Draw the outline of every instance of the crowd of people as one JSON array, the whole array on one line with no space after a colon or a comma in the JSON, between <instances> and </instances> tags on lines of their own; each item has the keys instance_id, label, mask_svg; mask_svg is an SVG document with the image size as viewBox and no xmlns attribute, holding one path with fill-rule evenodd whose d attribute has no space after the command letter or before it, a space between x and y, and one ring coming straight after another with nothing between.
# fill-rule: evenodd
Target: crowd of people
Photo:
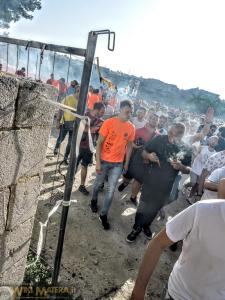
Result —
<instances>
[{"instance_id":1,"label":"crowd of people","mask_svg":"<svg viewBox=\"0 0 225 300\"><path fill-rule=\"evenodd\" d=\"M225 238L221 238L222 228L225 224L225 208L224 201L215 198L225 199L224 187L225 169L225 127L222 120L215 119L213 108L207 108L204 116L196 113L192 113L152 101L148 103L142 100L130 100L116 101L116 93L113 101L104 95L104 88L95 89L90 87L87 99L86 115L90 120L90 128L86 126L81 140L80 151L77 161L77 168L81 163L81 174L79 191L88 197L90 193L90 208L93 213L98 213L104 230L109 230L111 226L109 220L110 210L116 188L121 192L131 184L130 204L137 207L133 227L126 238L127 242L132 243L136 240L141 232L151 241L139 272L132 296L134 300L144 299L145 290L148 282L163 249L170 245L174 250L177 242L183 240L183 249L180 257L174 268L169 280L169 299L225 299L225 291L222 283L225 278ZM190 204L189 208L185 210L168 222L165 229L152 239L151 225L156 216L163 212L163 207L178 198L179 191L188 191L187 199ZM59 111L57 118L57 127L61 130L55 147L54 154L58 153L59 146L69 131L68 143L63 160L68 164L72 131L75 117L67 112ZM66 105L76 108L79 94L79 84L75 81L75 89L71 95L66 95L62 101ZM95 159L96 176L92 191L87 191L86 182L88 167L93 164ZM96 154L91 152L88 132L89 128L96 150ZM98 195L104 189L103 206L99 208ZM195 265L198 260L198 272L194 272ZM123 182L118 183L121 177Z\"/></svg>"},{"instance_id":2,"label":"crowd of people","mask_svg":"<svg viewBox=\"0 0 225 300\"><path fill-rule=\"evenodd\" d=\"M98 89L90 86L88 91L85 115L90 119L90 127L86 125L81 140L76 171L81 164L81 170L79 191L86 196L90 196L90 209L95 214L99 212L99 218L104 230L110 230L111 226L109 220L110 210L116 188L120 193L130 185L130 202L136 209L133 226L125 238L128 243L134 243L142 231L147 239L151 240L140 268L131 298L133 300L144 300L145 291L150 278L163 250L168 246L175 250L178 241L183 241L183 246L181 254L173 269L169 279L167 299L199 300L203 299L212 300L225 300L225 240L224 236L225 220L225 157L225 128L224 121L216 118L211 107L205 109L205 115L200 115L162 104L156 101L145 101L133 98L133 100L118 100L117 87L110 88L102 81ZM165 228L152 239L151 225L157 215L164 216L163 207L178 199L179 192L185 192L186 198L190 205L187 209L181 212L166 224ZM61 145L68 133L68 140L63 161L67 166L69 157L75 116L67 111L59 110L56 117L56 126L59 132L54 151L54 155L58 154ZM63 77L56 81L52 73L46 83L54 86L57 90L57 101L76 109L79 100L80 86L77 80L73 80L68 87ZM92 191L87 191L86 184L88 168L95 163L96 176ZM99 192L104 190L103 206L99 207L98 198ZM17 76L25 76L25 68L16 71ZM96 147L96 154L91 151L90 142ZM3 67L0 63L0 73ZM92 135L90 140L89 129Z\"/></svg>"}]
</instances>

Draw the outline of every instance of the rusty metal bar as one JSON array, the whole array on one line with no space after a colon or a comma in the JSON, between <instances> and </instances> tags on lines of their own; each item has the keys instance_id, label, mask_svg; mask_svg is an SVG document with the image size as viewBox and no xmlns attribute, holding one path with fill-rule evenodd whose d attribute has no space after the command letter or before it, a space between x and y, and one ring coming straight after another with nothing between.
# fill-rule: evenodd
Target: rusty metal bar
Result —
<instances>
[{"instance_id":1,"label":"rusty metal bar","mask_svg":"<svg viewBox=\"0 0 225 300\"><path fill-rule=\"evenodd\" d=\"M71 47L59 45L50 44L34 41L30 41L29 46L32 48L43 49L43 46L46 45L45 51L46 50L47 50L55 52L59 52L67 54L75 55L85 57L86 55L86 49ZM6 37L4 36L0 36L0 42L6 43L13 44L26 47L27 45L27 40L24 40Z\"/></svg>"}]
</instances>

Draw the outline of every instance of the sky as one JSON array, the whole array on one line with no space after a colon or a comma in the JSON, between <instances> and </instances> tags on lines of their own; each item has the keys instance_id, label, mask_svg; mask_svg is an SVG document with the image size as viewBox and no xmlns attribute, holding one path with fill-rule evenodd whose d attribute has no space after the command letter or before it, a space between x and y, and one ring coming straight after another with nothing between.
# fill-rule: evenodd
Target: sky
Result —
<instances>
[{"instance_id":1,"label":"sky","mask_svg":"<svg viewBox=\"0 0 225 300\"><path fill-rule=\"evenodd\" d=\"M100 65L146 78L153 78L176 85L180 88L186 89L198 87L218 94L225 100L224 74L225 70L225 20L224 16L225 6L225 0L110 0L42 0L42 9L35 12L33 20L22 20L11 25L9 32L10 36L19 38L72 46L82 48L86 47L88 32L92 30L109 29L116 32L116 47L114 52L108 52L107 47L107 38L103 36L99 37L97 46L96 55L100 57Z\"/></svg>"}]
</instances>

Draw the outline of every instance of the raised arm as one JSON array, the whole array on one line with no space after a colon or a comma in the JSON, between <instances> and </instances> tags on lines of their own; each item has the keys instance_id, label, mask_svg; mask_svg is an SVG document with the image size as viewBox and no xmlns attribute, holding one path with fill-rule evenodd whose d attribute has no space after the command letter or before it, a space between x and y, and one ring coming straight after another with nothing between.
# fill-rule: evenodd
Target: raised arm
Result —
<instances>
[{"instance_id":1,"label":"raised arm","mask_svg":"<svg viewBox=\"0 0 225 300\"><path fill-rule=\"evenodd\" d=\"M154 270L158 262L161 255L165 248L171 246L174 242L171 241L168 237L166 233L166 229L164 229L150 242L140 267L135 285L132 293L131 300L144 300L144 299L146 288Z\"/></svg>"}]
</instances>

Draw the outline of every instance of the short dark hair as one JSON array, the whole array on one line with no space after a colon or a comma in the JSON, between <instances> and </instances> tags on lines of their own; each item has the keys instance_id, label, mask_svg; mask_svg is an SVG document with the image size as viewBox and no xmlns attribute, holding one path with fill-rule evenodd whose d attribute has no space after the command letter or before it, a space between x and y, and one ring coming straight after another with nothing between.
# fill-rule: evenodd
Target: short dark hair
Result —
<instances>
[{"instance_id":1,"label":"short dark hair","mask_svg":"<svg viewBox=\"0 0 225 300\"><path fill-rule=\"evenodd\" d=\"M181 122L174 122L173 124L172 122L172 127L181 128L184 130L186 129L185 124Z\"/></svg>"},{"instance_id":2,"label":"short dark hair","mask_svg":"<svg viewBox=\"0 0 225 300\"><path fill-rule=\"evenodd\" d=\"M94 104L93 109L95 110L99 110L106 107L105 106L102 102L98 102Z\"/></svg>"},{"instance_id":3,"label":"short dark hair","mask_svg":"<svg viewBox=\"0 0 225 300\"><path fill-rule=\"evenodd\" d=\"M72 85L72 83L76 85L76 86L79 85L78 81L76 80L72 80L71 83Z\"/></svg>"},{"instance_id":4,"label":"short dark hair","mask_svg":"<svg viewBox=\"0 0 225 300\"><path fill-rule=\"evenodd\" d=\"M121 102L120 105L120 109L121 109L125 107L129 107L129 108L133 109L133 105L131 101L127 100L125 100Z\"/></svg>"},{"instance_id":5,"label":"short dark hair","mask_svg":"<svg viewBox=\"0 0 225 300\"><path fill-rule=\"evenodd\" d=\"M99 89L93 89L93 92L94 94L98 94L99 93Z\"/></svg>"},{"instance_id":6,"label":"short dark hair","mask_svg":"<svg viewBox=\"0 0 225 300\"><path fill-rule=\"evenodd\" d=\"M217 126L214 124L213 123L210 127L210 129L214 128L217 129Z\"/></svg>"}]
</instances>

